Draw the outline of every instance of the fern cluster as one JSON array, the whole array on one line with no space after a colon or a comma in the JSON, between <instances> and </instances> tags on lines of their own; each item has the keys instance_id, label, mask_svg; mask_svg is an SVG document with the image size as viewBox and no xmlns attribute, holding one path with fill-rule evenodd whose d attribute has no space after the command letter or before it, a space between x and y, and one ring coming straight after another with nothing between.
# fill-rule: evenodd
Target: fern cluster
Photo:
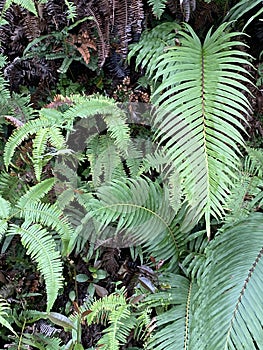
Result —
<instances>
[{"instance_id":1,"label":"fern cluster","mask_svg":"<svg viewBox=\"0 0 263 350\"><path fill-rule=\"evenodd\" d=\"M152 89L152 100L154 107L151 136L144 142L131 136L131 127L126 111L112 99L101 95L85 96L81 95L59 96L48 105L37 111L31 109L25 100L10 95L5 81L1 75L0 102L5 123L10 123L15 127L4 148L3 157L5 170L1 169L0 188L0 238L4 243L8 236L19 236L22 244L44 278L47 297L46 313L24 313L24 323L44 318L59 326L70 330L72 338L64 347L48 327L50 336L21 334L14 342L45 349L81 349L81 330L85 321L89 327L94 323L103 325L104 330L96 346L104 349L119 350L133 331L146 349L166 350L183 349L193 350L250 349L263 349L262 336L262 292L262 237L263 219L261 209L263 201L262 188L262 150L248 149L243 138L246 115L252 110L245 93L249 93L250 78L244 66L251 66L249 55L237 48L246 46L237 38L242 33L229 31L229 24L224 24L214 31L210 30L202 43L190 25L180 26L173 22L161 24L142 36L141 41L132 47L130 56L137 54L135 66L144 68ZM155 286L149 291L141 281L151 282L150 277L138 275L138 284L134 287L136 306L128 299L124 288L98 300L91 300L79 306L74 300L75 311L69 317L51 311L64 283L63 271L64 259L81 253L87 261L101 246L115 248L139 246L152 265ZM0 323L16 336L10 320L10 309L8 303L0 297ZM159 17L166 1L149 1ZM5 101L13 101L17 98L20 114L15 116L13 107L5 106ZM66 1L69 19L75 19L75 8L72 2ZM30 172L30 180L26 182L22 178ZM195 2L183 1L186 6ZM26 168L23 174L20 164ZM242 151L248 155L242 158Z\"/></svg>"}]
</instances>

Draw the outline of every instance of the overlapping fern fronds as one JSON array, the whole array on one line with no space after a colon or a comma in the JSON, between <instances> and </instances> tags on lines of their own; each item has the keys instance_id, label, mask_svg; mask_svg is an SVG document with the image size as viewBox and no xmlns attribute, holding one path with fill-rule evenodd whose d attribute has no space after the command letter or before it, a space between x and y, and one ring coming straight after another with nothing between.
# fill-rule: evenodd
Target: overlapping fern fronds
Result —
<instances>
[{"instance_id":1,"label":"overlapping fern fronds","mask_svg":"<svg viewBox=\"0 0 263 350\"><path fill-rule=\"evenodd\" d=\"M206 220L207 234L210 238L210 216L221 217L224 211L223 206L230 191L239 163L240 145L245 145L241 134L244 130L241 121L246 122L244 117L250 110L249 102L241 90L250 93L246 85L250 83L244 64L250 65L248 54L241 50L234 50L235 45L245 46L234 38L241 33L232 32L228 33L227 28L228 24L224 23L213 34L211 29L207 35L203 44L190 26L186 25L185 30L179 32L181 38L181 45L170 48L160 56L157 62L148 63L156 81L161 78L161 83L154 93L153 100L158 109L154 123L158 129L157 136L164 147L170 160L178 172L184 195L189 205L189 215L185 227L191 222L197 222L204 215Z\"/></svg>"},{"instance_id":2,"label":"overlapping fern fronds","mask_svg":"<svg viewBox=\"0 0 263 350\"><path fill-rule=\"evenodd\" d=\"M149 245L153 249L162 241L164 246L165 258L175 256L178 249L177 243L172 226L174 216L174 212L170 206L167 193L156 183L143 178L132 179L120 178L99 187L94 197L90 197L86 204L87 214L82 220L82 225L76 230L76 234L89 224L89 228L86 233L93 242L97 240L110 244L114 244L118 246L128 246L143 243ZM90 225L94 227L92 231Z\"/></svg>"},{"instance_id":3,"label":"overlapping fern fronds","mask_svg":"<svg viewBox=\"0 0 263 350\"><path fill-rule=\"evenodd\" d=\"M244 29L255 19L259 17L263 12L262 1L260 0L240 0L230 9L229 13L225 16L225 20L228 21L235 21L241 18L248 13L252 14L250 18L247 21L244 27ZM253 13L254 10L254 15Z\"/></svg>"},{"instance_id":4,"label":"overlapping fern fronds","mask_svg":"<svg viewBox=\"0 0 263 350\"><path fill-rule=\"evenodd\" d=\"M54 303L59 291L62 287L63 278L62 275L63 264L61 255L68 255L68 244L73 233L73 230L70 224L64 216L63 213L57 206L41 202L42 198L45 197L54 184L54 179L47 179L30 188L30 189L14 204L0 196L0 238L7 234L12 235L20 235L22 244L26 248L27 252L37 264L40 272L43 276L45 281L47 296L47 309L49 312ZM56 239L54 235L56 231L62 243L61 254Z\"/></svg>"},{"instance_id":5,"label":"overlapping fern fronds","mask_svg":"<svg viewBox=\"0 0 263 350\"><path fill-rule=\"evenodd\" d=\"M57 297L59 291L63 286L63 279L62 270L63 270L60 253L56 248L56 244L51 234L39 224L30 224L24 222L20 227L14 224L10 225L9 234L18 234L21 236L21 240L31 258L37 262L39 270L44 277L46 285L47 299L47 311L50 311Z\"/></svg>"},{"instance_id":6,"label":"overlapping fern fronds","mask_svg":"<svg viewBox=\"0 0 263 350\"><path fill-rule=\"evenodd\" d=\"M114 142L120 153L127 154L130 142L129 126L126 122L126 115L116 104L114 100L101 96L96 96L86 97L78 95L73 95L70 100L66 98L65 105L70 105L67 110L63 113L54 108L42 108L39 112L39 118L29 121L14 131L5 146L4 153L4 163L7 169L11 163L17 148L22 142L30 137L33 137L33 164L37 181L41 181L42 169L53 156L85 151L84 150L88 141L95 135L106 130ZM77 118L82 118L83 123L74 124ZM49 152L50 145L54 148L55 152ZM73 125L76 126L76 133L73 132ZM63 134L63 130L67 131L66 138ZM70 147L75 147L74 152Z\"/></svg>"},{"instance_id":7,"label":"overlapping fern fronds","mask_svg":"<svg viewBox=\"0 0 263 350\"><path fill-rule=\"evenodd\" d=\"M169 277L170 289L166 291L161 291L155 294L150 295L143 301L144 305L148 305L153 308L157 308L156 324L155 331L150 339L147 349L165 350L176 349L188 349L189 340L191 335L190 330L192 318L192 299L197 289L196 283L190 281L185 277L179 275L171 274Z\"/></svg>"},{"instance_id":8,"label":"overlapping fern fronds","mask_svg":"<svg viewBox=\"0 0 263 350\"><path fill-rule=\"evenodd\" d=\"M120 290L120 291L105 297L92 303L90 308L90 312L87 317L88 324L96 323L109 324L109 326L103 331L103 335L99 341L98 346L105 350L119 350L121 345L125 344L127 338L132 328L135 326L136 320L134 316L131 311L131 305L127 303L124 293L124 289Z\"/></svg>"},{"instance_id":9,"label":"overlapping fern fronds","mask_svg":"<svg viewBox=\"0 0 263 350\"><path fill-rule=\"evenodd\" d=\"M248 155L244 159L243 163L240 169L237 173L237 178L234 183L234 186L230 195L226 203L226 210L227 214L225 219L228 223L233 222L237 222L243 219L251 213L262 208L263 204L263 175L263 159L262 150L258 149L254 149L247 147Z\"/></svg>"},{"instance_id":10,"label":"overlapping fern fronds","mask_svg":"<svg viewBox=\"0 0 263 350\"><path fill-rule=\"evenodd\" d=\"M190 350L207 349L221 350L234 349L263 349L262 327L263 311L262 306L263 302L262 295L263 282L262 278L263 268L262 258L263 218L262 213L253 213L246 219L234 225L226 225L206 249L206 261L203 267L203 272L199 279L199 287L194 304L194 322L189 346Z\"/></svg>"},{"instance_id":11,"label":"overlapping fern fronds","mask_svg":"<svg viewBox=\"0 0 263 350\"><path fill-rule=\"evenodd\" d=\"M173 46L176 39L179 45L179 39L178 31L182 28L179 24L175 22L166 22L160 24L155 27L150 31L144 31L140 40L139 43L134 44L130 45L130 51L128 56L129 60L132 56L136 55L136 68L137 70L140 64L140 67L146 70L146 77L152 78L153 74L155 73L155 69L157 69L157 63L159 56L163 54L164 50L168 47Z\"/></svg>"}]
</instances>

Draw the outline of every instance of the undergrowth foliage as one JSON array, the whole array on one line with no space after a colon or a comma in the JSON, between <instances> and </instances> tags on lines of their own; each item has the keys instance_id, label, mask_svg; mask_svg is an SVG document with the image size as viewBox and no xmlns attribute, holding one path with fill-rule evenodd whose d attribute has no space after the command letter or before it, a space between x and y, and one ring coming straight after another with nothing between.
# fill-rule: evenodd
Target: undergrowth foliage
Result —
<instances>
[{"instance_id":1,"label":"undergrowth foliage","mask_svg":"<svg viewBox=\"0 0 263 350\"><path fill-rule=\"evenodd\" d=\"M139 42L131 47L130 59L136 54L136 67L144 69L152 92L152 106L142 116L142 125L135 124L133 105L124 106L103 95L60 95L40 109L30 108L28 99L10 93L4 75L0 75L1 134L6 141L1 154L0 201L0 236L3 253L7 251L12 241L17 237L43 278L46 294L46 310L30 310L25 306L20 314L8 299L0 295L0 324L13 338L13 348L64 349L83 350L82 332L85 327L100 326L100 338L92 344L100 349L119 350L132 339L140 345L135 349L164 350L182 350L263 349L262 317L262 234L263 224L262 207L263 165L262 150L249 147L244 140L246 117L252 111L247 97L251 80L246 68L251 66L251 57L246 53L240 32L231 31L228 23L221 24L216 30L209 30L203 43L189 24L182 26L176 23L163 23L149 32L145 32ZM88 282L101 298L97 298L87 289L86 300L79 301L77 297L70 295L71 306L56 310L56 301L67 285L65 270L78 255L88 264L93 261L100 266L101 247L115 249L130 248L136 259L152 262L139 268L138 277L130 296L125 287L116 285L112 293L98 283L99 268L93 267L93 283L87 275L74 276L75 285ZM156 15L160 17L166 1L149 1ZM76 18L76 6L66 0L70 22ZM42 331L36 332L24 331L27 324L42 324ZM64 344L57 334L57 326L62 328L69 334ZM180 1L181 6L194 11L195 1ZM0 64L4 68L6 59L1 55ZM20 2L27 10L31 2ZM128 1L119 1L118 5L127 5ZM151 130L146 135L145 125ZM127 39L122 51L127 49Z\"/></svg>"}]
</instances>

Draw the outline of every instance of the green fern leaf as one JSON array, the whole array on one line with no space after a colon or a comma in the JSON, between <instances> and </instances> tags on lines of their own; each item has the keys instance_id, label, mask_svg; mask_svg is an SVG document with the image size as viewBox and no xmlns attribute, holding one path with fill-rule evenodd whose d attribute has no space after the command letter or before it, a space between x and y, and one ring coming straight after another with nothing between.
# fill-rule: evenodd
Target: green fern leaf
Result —
<instances>
[{"instance_id":1,"label":"green fern leaf","mask_svg":"<svg viewBox=\"0 0 263 350\"><path fill-rule=\"evenodd\" d=\"M37 262L39 271L40 271L44 278L46 286L47 298L47 312L50 311L57 297L59 291L63 285L63 277L62 273L63 267L60 254L56 249L56 244L50 233L39 225L25 222L20 227L14 224L10 225L10 234L19 234L21 237L21 241L31 258Z\"/></svg>"},{"instance_id":2,"label":"green fern leaf","mask_svg":"<svg viewBox=\"0 0 263 350\"><path fill-rule=\"evenodd\" d=\"M94 302L90 307L90 312L87 317L88 324L96 323L100 323L106 324L108 321L109 325L103 332L103 335L99 341L97 345L103 348L101 349L110 350L119 350L120 346L125 344L127 338L131 330L135 325L136 322L135 317L131 316L130 304L127 303L124 294L124 289L121 289L120 291L105 297L101 299Z\"/></svg>"},{"instance_id":3,"label":"green fern leaf","mask_svg":"<svg viewBox=\"0 0 263 350\"><path fill-rule=\"evenodd\" d=\"M148 4L153 7L152 8L153 13L159 20L164 11L166 6L167 0L148 0Z\"/></svg>"},{"instance_id":4,"label":"green fern leaf","mask_svg":"<svg viewBox=\"0 0 263 350\"><path fill-rule=\"evenodd\" d=\"M157 135L165 146L168 156L179 173L185 196L190 205L190 210L193 221L197 222L204 213L205 217L208 237L210 237L210 216L219 217L224 213L223 205L230 191L236 171L239 165L239 145L244 145L241 133L244 129L240 120L245 121L243 114L250 110L249 102L239 89L249 92L244 84L250 81L244 76L245 70L240 64L250 64L245 53L231 48L237 44L244 45L240 42L230 40L239 33L224 33L228 24L222 24L213 34L209 31L203 45L190 26L186 25L189 33L181 32L183 38L181 46L177 46L160 56L155 79L159 79L169 72L170 76L164 80L154 94L157 99L156 104L160 106L156 115L155 124L158 129ZM171 71L171 65L165 66L173 61L173 68Z\"/></svg>"},{"instance_id":5,"label":"green fern leaf","mask_svg":"<svg viewBox=\"0 0 263 350\"><path fill-rule=\"evenodd\" d=\"M174 46L175 42L176 35L181 28L180 25L175 22L165 22L155 27L150 31L144 31L140 40L139 43L133 44L130 45L130 51L128 55L129 60L134 56L136 56L136 68L137 70L140 64L142 68L146 68L146 76L151 77L153 72L156 67L156 63L160 55L162 55L167 47Z\"/></svg>"},{"instance_id":6,"label":"green fern leaf","mask_svg":"<svg viewBox=\"0 0 263 350\"><path fill-rule=\"evenodd\" d=\"M42 128L49 127L51 123L47 120L43 119L34 119L36 120L31 120L18 129L16 129L8 140L5 146L4 153L4 164L7 169L10 164L16 148L26 139L28 139L30 135L36 134Z\"/></svg>"},{"instance_id":7,"label":"green fern leaf","mask_svg":"<svg viewBox=\"0 0 263 350\"><path fill-rule=\"evenodd\" d=\"M14 330L10 323L8 322L7 317L7 309L8 311L10 307L6 300L0 297L0 324L9 329L13 334L17 336L17 334Z\"/></svg>"},{"instance_id":8,"label":"green fern leaf","mask_svg":"<svg viewBox=\"0 0 263 350\"><path fill-rule=\"evenodd\" d=\"M211 348L215 350L230 349L263 349L263 333L262 328L263 310L261 306L263 302L262 295L263 284L262 275L263 271L262 248L263 217L262 213L254 213L241 222L234 225L224 227L206 249L206 262L199 280L199 289L195 298L194 317L190 346L190 350L205 349Z\"/></svg>"},{"instance_id":9,"label":"green fern leaf","mask_svg":"<svg viewBox=\"0 0 263 350\"><path fill-rule=\"evenodd\" d=\"M8 225L7 221L10 214L11 208L10 202L1 197L0 198L0 242L2 238L8 227Z\"/></svg>"},{"instance_id":10,"label":"green fern leaf","mask_svg":"<svg viewBox=\"0 0 263 350\"><path fill-rule=\"evenodd\" d=\"M129 144L130 137L129 132L129 128L126 122L126 117L123 111L119 108L117 106L114 100L101 96L94 96L86 98L79 96L74 95L71 98L75 105L69 108L64 114L65 120L71 120L77 117L86 118L93 119L93 123L98 116L105 121L106 125L105 130L108 128L109 132L118 148L124 152L128 152L127 151ZM86 137L91 136L88 132L88 128ZM105 131L99 129L99 132ZM88 127L91 128L92 124Z\"/></svg>"},{"instance_id":11,"label":"green fern leaf","mask_svg":"<svg viewBox=\"0 0 263 350\"><path fill-rule=\"evenodd\" d=\"M49 227L54 230L58 233L62 241L63 246L62 249L62 255L69 255L68 248L68 244L73 234L73 229L67 219L63 215L62 211L57 208L56 206L43 203L39 202L30 202L25 203L21 210L20 216L24 218L26 222L29 222L41 224L42 226Z\"/></svg>"},{"instance_id":12,"label":"green fern leaf","mask_svg":"<svg viewBox=\"0 0 263 350\"><path fill-rule=\"evenodd\" d=\"M3 198L7 199L10 203L15 204L27 190L27 186L26 185L22 179L12 175L3 171L2 173L1 171L0 182L0 193Z\"/></svg>"},{"instance_id":13,"label":"green fern leaf","mask_svg":"<svg viewBox=\"0 0 263 350\"><path fill-rule=\"evenodd\" d=\"M188 349L190 334L190 329L193 315L191 311L193 300L197 287L195 283L191 283L188 279L182 276L173 274L169 274L164 280L166 279L171 288L167 291L158 292L154 294L147 296L143 303L148 306L157 310L156 325L156 329L149 341L148 348L158 350Z\"/></svg>"},{"instance_id":14,"label":"green fern leaf","mask_svg":"<svg viewBox=\"0 0 263 350\"><path fill-rule=\"evenodd\" d=\"M30 12L31 12L36 16L38 15L37 12L34 1L32 0L7 0L5 2L3 10L4 12L8 10L12 4L16 4L19 5Z\"/></svg>"},{"instance_id":15,"label":"green fern leaf","mask_svg":"<svg viewBox=\"0 0 263 350\"><path fill-rule=\"evenodd\" d=\"M32 203L35 201L39 201L42 198L50 191L53 186L55 182L55 178L50 178L45 180L30 188L20 199L17 204L18 207L22 209L27 206L29 202Z\"/></svg>"},{"instance_id":16,"label":"green fern leaf","mask_svg":"<svg viewBox=\"0 0 263 350\"><path fill-rule=\"evenodd\" d=\"M36 180L40 182L41 172L42 174L42 169L44 165L43 156L44 150L45 152L46 145L48 138L48 134L49 130L47 129L40 129L37 133L34 140L33 149L33 163L36 179Z\"/></svg>"},{"instance_id":17,"label":"green fern leaf","mask_svg":"<svg viewBox=\"0 0 263 350\"><path fill-rule=\"evenodd\" d=\"M261 0L241 0L235 4L230 10L227 15L226 15L224 20L229 22L238 20L250 11L254 10L256 11L257 9L257 12L250 17L247 21L243 29L243 30L256 18L261 15L263 11L262 4Z\"/></svg>"},{"instance_id":18,"label":"green fern leaf","mask_svg":"<svg viewBox=\"0 0 263 350\"><path fill-rule=\"evenodd\" d=\"M169 202L164 193L158 184L142 178L134 179L128 179L124 178L123 180L115 180L99 188L96 194L98 199L90 199L87 205L88 213L82 221L82 225L86 225L92 218L94 226L98 231L96 235L98 239L120 238L120 243L128 245L161 241L165 237L170 237L176 247L176 240L170 225L175 214L169 206ZM112 230L107 231L107 228L114 227L115 234Z\"/></svg>"}]
</instances>

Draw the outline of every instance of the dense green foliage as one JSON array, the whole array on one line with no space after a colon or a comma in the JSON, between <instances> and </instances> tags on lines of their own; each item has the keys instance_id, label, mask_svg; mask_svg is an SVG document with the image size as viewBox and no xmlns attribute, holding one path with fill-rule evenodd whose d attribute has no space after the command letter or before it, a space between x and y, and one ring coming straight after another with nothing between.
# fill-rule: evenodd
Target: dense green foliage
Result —
<instances>
[{"instance_id":1,"label":"dense green foliage","mask_svg":"<svg viewBox=\"0 0 263 350\"><path fill-rule=\"evenodd\" d=\"M41 305L28 304L30 299L38 296L34 289L15 304L7 288L11 286L0 269L0 321L4 340L11 349L59 349L86 350L98 348L108 350L128 349L181 350L263 349L262 305L263 171L262 148L252 146L247 137L249 118L253 113L253 66L245 35L227 21L215 28L210 28L202 41L191 24L163 21L142 35L140 41L131 45L128 57L130 62L135 58L135 67L144 71L152 102L139 116L132 103L122 104L103 94L79 94L59 95L41 108L30 106L28 98L12 91L2 72L0 76L1 137L0 216L1 254L11 255L12 246L19 247L28 255L42 279ZM126 288L124 275L129 274L126 260L116 271L113 265L117 263L113 255L127 249L136 264L137 277L130 278L131 289ZM161 18L169 1L147 1L157 18ZM246 1L242 0L230 12L231 19L240 19L245 13ZM80 20L73 2L65 1L68 21ZM83 334L87 330L97 330L90 348L83 346ZM195 1L179 1L188 16L195 10ZM31 1L9 1L6 6L16 3L36 14ZM85 263L85 272L77 273L77 259ZM26 258L18 251L16 259L26 265ZM103 259L111 261L108 271L103 270ZM6 67L7 59L0 55L1 68ZM45 38L34 41L41 48ZM64 292L67 296L67 303L60 302ZM259 1L254 1L249 10L255 9ZM85 287L84 298L77 294ZM41 331L31 331L31 324ZM262 9L256 9L255 18ZM57 326L64 335L60 337Z\"/></svg>"}]
</instances>

